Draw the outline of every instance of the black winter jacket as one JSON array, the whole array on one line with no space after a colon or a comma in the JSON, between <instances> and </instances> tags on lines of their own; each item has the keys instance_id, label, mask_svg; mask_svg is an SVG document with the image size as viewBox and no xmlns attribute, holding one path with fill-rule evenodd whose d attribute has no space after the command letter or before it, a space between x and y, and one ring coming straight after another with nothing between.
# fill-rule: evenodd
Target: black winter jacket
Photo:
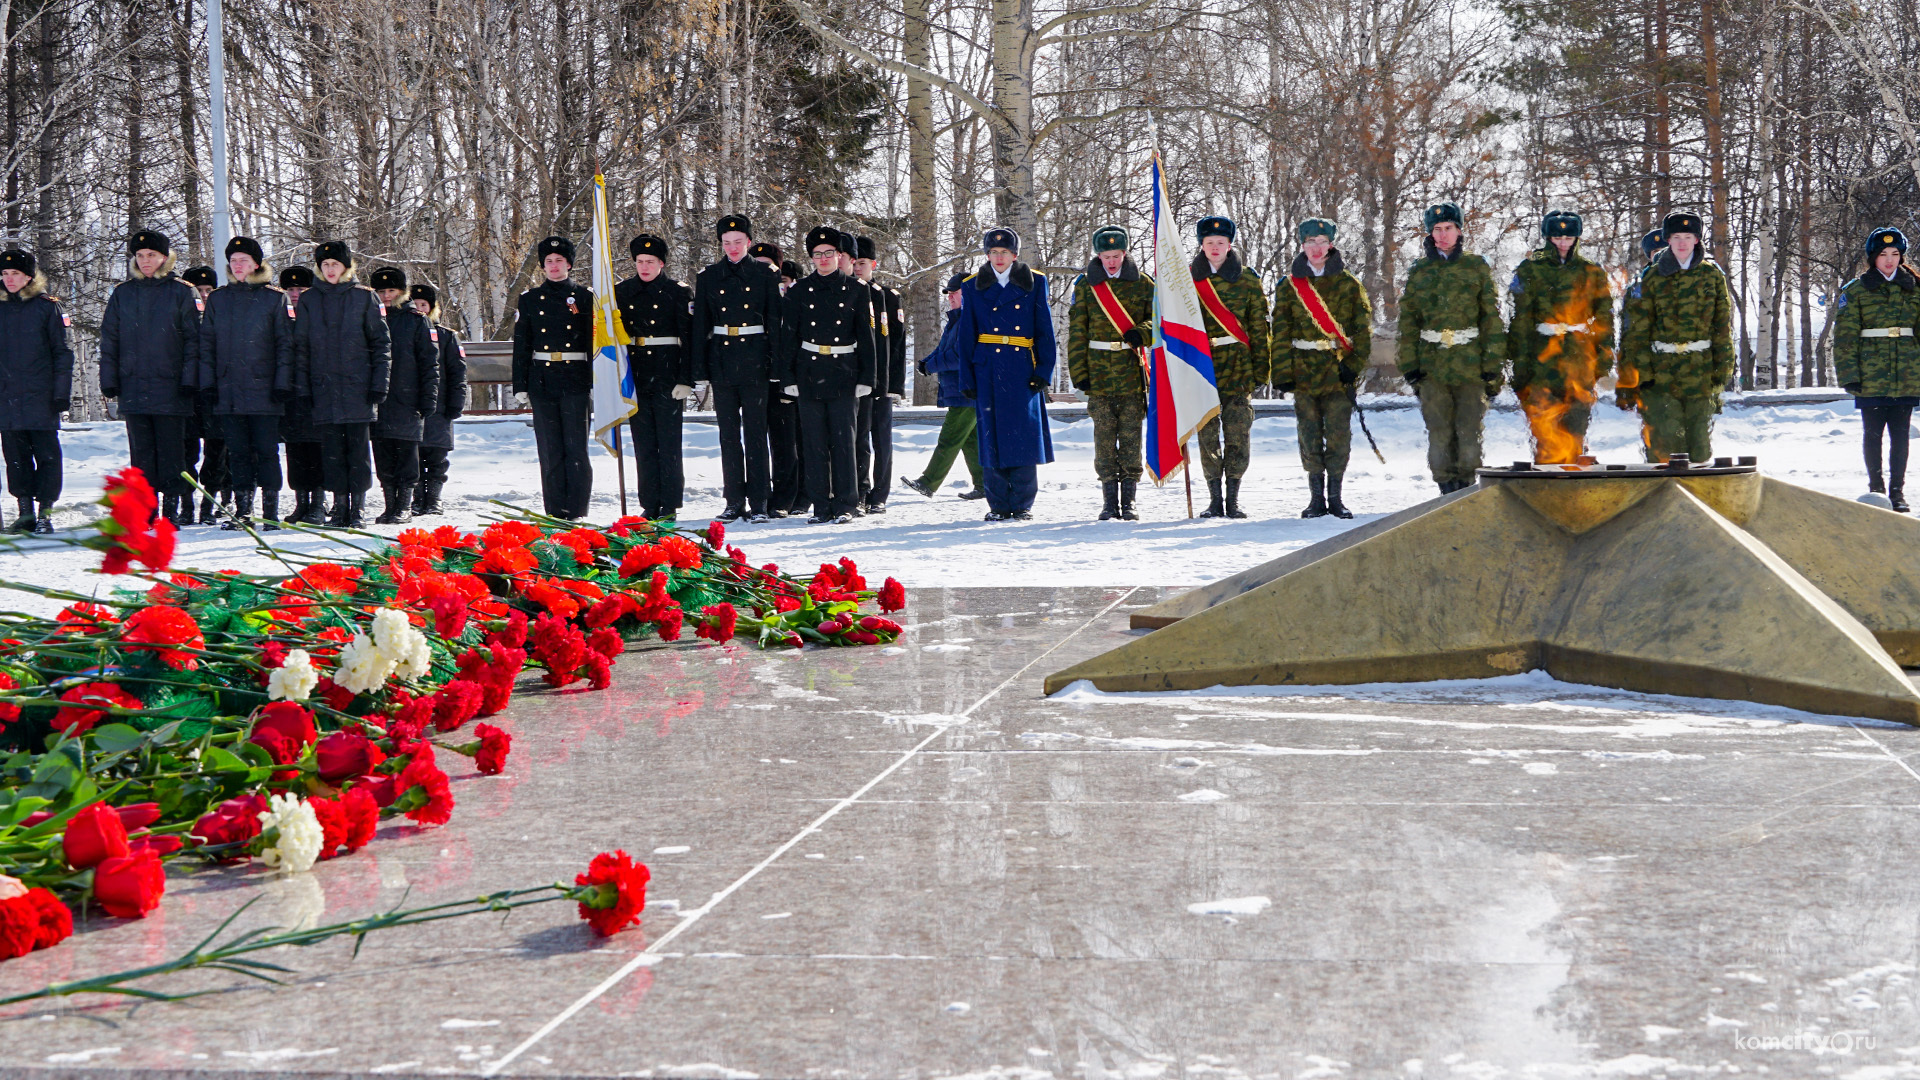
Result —
<instances>
[{"instance_id":1,"label":"black winter jacket","mask_svg":"<svg viewBox=\"0 0 1920 1080\"><path fill-rule=\"evenodd\" d=\"M216 415L282 415L293 388L293 325L286 312L285 293L269 283L267 272L258 271L245 282L229 284L215 290L205 301L194 385L203 392L213 391L212 413Z\"/></svg>"},{"instance_id":2,"label":"black winter jacket","mask_svg":"<svg viewBox=\"0 0 1920 1080\"><path fill-rule=\"evenodd\" d=\"M115 287L106 306L99 337L99 380L104 395L118 398L121 415L193 415L199 347L200 302L195 288L171 274L157 278L135 277Z\"/></svg>"},{"instance_id":3,"label":"black winter jacket","mask_svg":"<svg viewBox=\"0 0 1920 1080\"><path fill-rule=\"evenodd\" d=\"M624 330L631 339L628 352L637 397L670 394L676 385L694 386L692 351L693 326L691 314L692 288L661 273L650 282L634 277L617 283L614 291ZM643 345L642 340L650 338L679 338L679 344Z\"/></svg>"},{"instance_id":4,"label":"black winter jacket","mask_svg":"<svg viewBox=\"0 0 1920 1080\"><path fill-rule=\"evenodd\" d=\"M39 274L16 294L0 289L0 431L58 430L59 410L54 407L70 402L74 356L68 343L65 318L55 300L44 295L46 280Z\"/></svg>"},{"instance_id":5,"label":"black winter jacket","mask_svg":"<svg viewBox=\"0 0 1920 1080\"><path fill-rule=\"evenodd\" d=\"M371 290L346 278L336 284L320 280L300 296L294 326L295 396L311 400L310 419L314 425L373 423L375 405L388 394L391 350L389 331L378 296Z\"/></svg>"},{"instance_id":6,"label":"black winter jacket","mask_svg":"<svg viewBox=\"0 0 1920 1080\"><path fill-rule=\"evenodd\" d=\"M439 355L439 407L424 417L422 446L452 450L454 445L452 422L463 414L470 401L463 346L456 332L443 325L435 324L433 328Z\"/></svg>"},{"instance_id":7,"label":"black winter jacket","mask_svg":"<svg viewBox=\"0 0 1920 1080\"><path fill-rule=\"evenodd\" d=\"M432 339L432 324L404 302L402 307L387 308L386 317L391 337L391 360L388 395L377 410L378 416L371 433L373 437L412 442L422 441L424 416L438 409L440 378L438 349Z\"/></svg>"}]
</instances>

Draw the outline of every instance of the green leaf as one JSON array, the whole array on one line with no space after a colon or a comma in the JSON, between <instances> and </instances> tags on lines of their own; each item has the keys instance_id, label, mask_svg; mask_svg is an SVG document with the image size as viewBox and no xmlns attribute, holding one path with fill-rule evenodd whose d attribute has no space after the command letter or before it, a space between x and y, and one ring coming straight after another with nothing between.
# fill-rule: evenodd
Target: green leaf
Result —
<instances>
[{"instance_id":1,"label":"green leaf","mask_svg":"<svg viewBox=\"0 0 1920 1080\"><path fill-rule=\"evenodd\" d=\"M114 754L130 752L140 747L146 741L146 735L132 726L122 723L113 723L97 727L89 734L95 749L103 753Z\"/></svg>"}]
</instances>

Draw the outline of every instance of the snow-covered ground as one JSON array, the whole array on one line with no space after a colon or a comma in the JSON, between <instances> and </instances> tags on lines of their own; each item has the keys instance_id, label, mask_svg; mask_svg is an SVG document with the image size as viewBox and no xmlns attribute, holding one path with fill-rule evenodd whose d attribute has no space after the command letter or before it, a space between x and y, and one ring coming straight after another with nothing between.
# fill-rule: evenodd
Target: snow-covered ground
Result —
<instances>
[{"instance_id":1,"label":"snow-covered ground","mask_svg":"<svg viewBox=\"0 0 1920 1080\"><path fill-rule=\"evenodd\" d=\"M1099 522L1100 488L1092 473L1091 421L1054 426L1055 463L1040 470L1041 491L1031 522L986 525L984 503L954 498L969 485L963 463L957 463L939 497L929 500L897 486L899 476L918 476L938 436L935 425L902 425L895 430L895 485L887 513L840 526L809 526L801 518L732 527L728 536L755 560L804 570L846 554L871 574L897 577L911 587L1055 585L1186 585L1214 580L1436 495L1425 463L1425 434L1416 409L1372 411L1368 420L1387 462L1376 461L1357 430L1345 499L1358 516L1351 522L1297 517L1308 496L1291 417L1263 418L1254 425L1253 461L1241 493L1247 521L1187 520L1184 484L1142 485L1138 523ZM1714 445L1717 455L1757 455L1763 470L1776 477L1841 496L1857 497L1865 488L1857 415L1848 402L1752 406L1730 403L1718 422ZM458 424L446 517L424 521L472 526L499 510L490 500L539 508L538 474L531 428L517 420ZM62 527L79 526L96 514L101 476L126 462L124 429L116 423L64 433L67 485L56 519ZM90 553L53 548L0 557L0 577L91 593L108 585L89 570L98 560ZM709 424L686 427L687 498L681 521L700 526L723 507L716 433ZM184 565L266 571L274 562L244 535L202 526L185 532L178 561ZM1638 419L1604 404L1597 409L1589 445L1604 462L1640 460ZM1497 465L1529 456L1524 420L1516 410L1489 413L1485 460ZM614 462L598 458L593 516L603 522L618 515ZM281 533L285 547L316 553L330 544L321 538ZM1204 487L1196 477L1195 509L1204 507ZM381 505L374 491L369 518Z\"/></svg>"}]
</instances>

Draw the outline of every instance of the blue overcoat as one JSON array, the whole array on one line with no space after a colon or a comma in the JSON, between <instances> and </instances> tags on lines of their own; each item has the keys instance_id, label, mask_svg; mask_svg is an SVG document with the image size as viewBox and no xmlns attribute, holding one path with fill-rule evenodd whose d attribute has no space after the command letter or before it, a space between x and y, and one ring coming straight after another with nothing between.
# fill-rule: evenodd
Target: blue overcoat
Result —
<instances>
[{"instance_id":1,"label":"blue overcoat","mask_svg":"<svg viewBox=\"0 0 1920 1080\"><path fill-rule=\"evenodd\" d=\"M958 336L960 309L944 310L944 325L938 344L922 361L926 374L937 375L938 394L936 404L943 408L972 408L975 402L965 396L961 388L959 372L960 358L955 346Z\"/></svg>"},{"instance_id":2,"label":"blue overcoat","mask_svg":"<svg viewBox=\"0 0 1920 1080\"><path fill-rule=\"evenodd\" d=\"M980 462L985 468L1008 468L1049 463L1054 459L1045 411L1045 391L1033 389L1032 382L1051 383L1056 363L1056 343L1044 276L1034 274L1025 263L1014 262L1006 285L1001 285L987 264L965 284L954 346L961 356L959 368L961 390L972 399L977 413ZM978 341L984 335L1032 339L1032 348Z\"/></svg>"}]
</instances>

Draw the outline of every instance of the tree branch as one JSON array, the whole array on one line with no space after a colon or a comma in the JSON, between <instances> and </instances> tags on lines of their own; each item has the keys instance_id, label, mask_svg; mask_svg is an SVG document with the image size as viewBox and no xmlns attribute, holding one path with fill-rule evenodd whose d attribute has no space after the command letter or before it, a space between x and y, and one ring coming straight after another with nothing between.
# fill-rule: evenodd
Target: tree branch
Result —
<instances>
[{"instance_id":1,"label":"tree branch","mask_svg":"<svg viewBox=\"0 0 1920 1080\"><path fill-rule=\"evenodd\" d=\"M920 66L882 57L827 26L807 0L790 0L790 5L799 20L824 41L881 68L938 86L964 103L998 132L1010 137L1014 135L1012 125L1002 113L959 82ZM1150 5L1155 0L1143 0Z\"/></svg>"}]
</instances>

